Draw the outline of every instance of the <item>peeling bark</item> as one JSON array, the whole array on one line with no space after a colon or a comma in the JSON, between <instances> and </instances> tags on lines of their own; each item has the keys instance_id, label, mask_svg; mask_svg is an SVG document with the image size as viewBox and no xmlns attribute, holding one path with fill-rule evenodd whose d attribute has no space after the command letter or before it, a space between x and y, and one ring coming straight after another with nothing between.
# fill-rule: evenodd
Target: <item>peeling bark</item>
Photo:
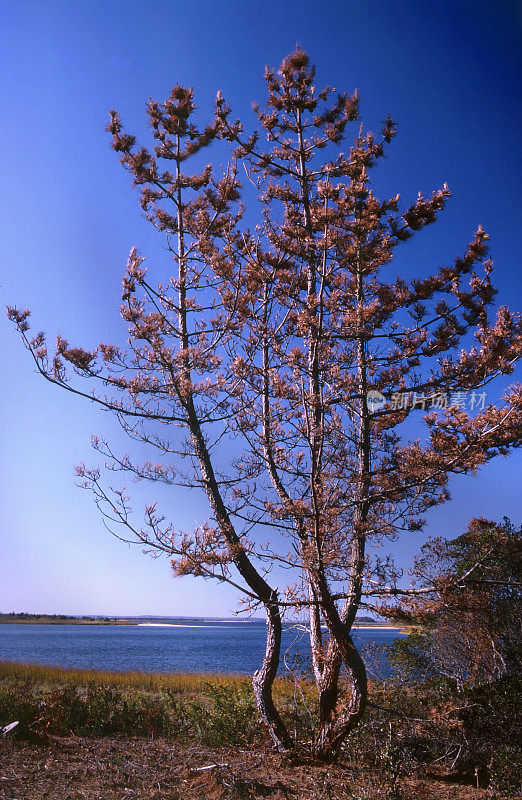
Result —
<instances>
[{"instance_id":1,"label":"peeling bark","mask_svg":"<svg viewBox=\"0 0 522 800\"><path fill-rule=\"evenodd\" d=\"M266 604L267 625L266 648L262 667L253 674L253 690L260 715L277 750L281 752L287 751L293 747L293 743L284 724L281 719L273 702L272 689L279 663L282 625L276 596L272 602Z\"/></svg>"},{"instance_id":2,"label":"peeling bark","mask_svg":"<svg viewBox=\"0 0 522 800\"><path fill-rule=\"evenodd\" d=\"M348 656L344 661L352 686L351 696L347 704L339 706L337 702L339 671L336 661L333 665L330 679L320 693L321 711L321 724L313 746L314 755L318 760L329 761L335 760L338 756L340 747L349 732L357 726L366 709L368 692L366 671L364 663L353 643L351 636L346 635L346 649Z\"/></svg>"}]
</instances>

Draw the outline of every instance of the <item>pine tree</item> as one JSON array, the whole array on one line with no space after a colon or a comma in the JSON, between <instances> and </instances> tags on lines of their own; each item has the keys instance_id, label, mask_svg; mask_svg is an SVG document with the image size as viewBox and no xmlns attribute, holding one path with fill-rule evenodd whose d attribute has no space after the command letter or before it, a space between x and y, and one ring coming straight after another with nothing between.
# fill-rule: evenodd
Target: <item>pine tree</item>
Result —
<instances>
[{"instance_id":1,"label":"pine tree","mask_svg":"<svg viewBox=\"0 0 522 800\"><path fill-rule=\"evenodd\" d=\"M377 136L358 127L358 96L315 87L315 70L299 48L276 71L266 70L267 106L254 106L259 128L249 136L219 93L212 122L198 128L192 89L176 86L164 104L149 101L148 114L155 143L153 149L139 148L114 111L108 127L114 148L138 189L143 213L164 237L174 273L159 285L150 280L143 259L133 247L123 281L122 315L129 328L129 347L102 344L94 351L84 351L58 336L56 352L49 355L43 333L31 339L27 311L9 310L43 377L114 412L126 434L146 444L158 457L139 465L99 438L93 442L110 467L143 479L200 488L210 504L209 521L190 533L181 532L152 504L146 509L144 526L135 522L125 490L108 490L100 470L82 466L77 470L105 515L124 529L118 535L169 555L177 576L188 575L229 583L242 593L248 609L264 608L267 620L266 653L252 681L258 708L274 744L284 752L295 745L273 702L272 688L280 658L282 616L307 615L319 711L312 748L316 758L331 759L363 715L367 699L366 669L349 633L359 609L375 610L395 598L426 591L428 587L402 589L392 558L392 543L401 532L421 529L427 509L449 500L448 477L471 472L521 442L522 387L512 386L498 406L485 406L482 388L498 375L510 373L522 351L522 320L502 305L492 319L493 290L487 235L480 226L464 252L451 264L409 281L389 276L395 248L434 221L451 196L447 185L401 211L399 195L380 201L373 193L370 174L395 134L396 125L388 116ZM187 171L192 158L219 140L232 149L228 168L221 175L210 165L196 174ZM257 187L258 224L249 228L244 220L251 182ZM425 420L424 440L407 441L411 416ZM289 585L276 588L270 581L270 568L288 569ZM462 407L463 391L473 400L472 414ZM340 692L340 673L345 673L350 692ZM92 393L78 379L101 387Z\"/></svg>"},{"instance_id":2,"label":"pine tree","mask_svg":"<svg viewBox=\"0 0 522 800\"><path fill-rule=\"evenodd\" d=\"M416 584L430 589L428 593L411 597L405 596L401 602L387 609L389 615L421 627L420 631L400 642L400 649L405 655L412 651L423 663L424 669L433 676L448 678L460 688L466 685L489 683L520 675L522 666L522 526L517 529L506 517L501 524L480 517L471 521L466 532L455 539L449 540L439 537L429 540L421 549L412 571L416 578Z\"/></svg>"}]
</instances>

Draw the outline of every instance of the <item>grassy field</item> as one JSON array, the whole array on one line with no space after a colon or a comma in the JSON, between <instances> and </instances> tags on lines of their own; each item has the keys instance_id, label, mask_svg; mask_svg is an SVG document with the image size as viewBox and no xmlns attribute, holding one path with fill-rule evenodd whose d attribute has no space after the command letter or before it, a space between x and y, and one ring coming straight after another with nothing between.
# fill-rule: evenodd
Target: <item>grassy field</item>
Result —
<instances>
[{"instance_id":1,"label":"grassy field","mask_svg":"<svg viewBox=\"0 0 522 800\"><path fill-rule=\"evenodd\" d=\"M250 677L240 675L112 672L0 662L0 728L17 720L19 724L0 744L0 796L27 800L93 798L97 800L119 800L126 795L159 800L210 797L220 800L246 800L269 796L277 800L460 800L519 798L520 737L516 711L520 706L521 684L515 680L458 692L442 685L416 685L400 679L371 685L369 709L361 723L345 742L339 764L324 766L310 762L307 746L313 737L318 705L311 684L304 676L297 685L289 677L277 680L274 693L279 710L292 736L302 744L289 759L273 753L258 717ZM350 691L344 685L340 699Z\"/></svg>"}]
</instances>

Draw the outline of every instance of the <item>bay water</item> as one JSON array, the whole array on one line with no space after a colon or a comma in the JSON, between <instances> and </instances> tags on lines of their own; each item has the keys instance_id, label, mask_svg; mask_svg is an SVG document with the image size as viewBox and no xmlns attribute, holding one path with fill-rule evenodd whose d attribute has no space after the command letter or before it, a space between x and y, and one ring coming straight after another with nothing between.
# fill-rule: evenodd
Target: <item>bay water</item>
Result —
<instances>
[{"instance_id":1,"label":"bay water","mask_svg":"<svg viewBox=\"0 0 522 800\"><path fill-rule=\"evenodd\" d=\"M265 647L266 627L264 621L249 621L172 619L168 622L152 624L146 623L125 625L107 624L0 624L0 661L9 661L113 671L220 673L242 673L250 675L261 665ZM310 651L306 633L302 628L289 624L284 627L282 641L282 665L279 671L284 672L284 659L291 665L295 655L305 656ZM353 640L361 653L369 643L388 644L403 634L397 629L360 629L353 631Z\"/></svg>"}]
</instances>

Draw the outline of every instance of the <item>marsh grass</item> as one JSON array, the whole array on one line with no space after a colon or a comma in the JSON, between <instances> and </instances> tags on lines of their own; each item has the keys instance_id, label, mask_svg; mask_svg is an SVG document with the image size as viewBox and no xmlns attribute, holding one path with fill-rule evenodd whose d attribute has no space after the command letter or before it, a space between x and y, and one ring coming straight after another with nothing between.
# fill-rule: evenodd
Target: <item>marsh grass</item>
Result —
<instances>
[{"instance_id":1,"label":"marsh grass","mask_svg":"<svg viewBox=\"0 0 522 800\"><path fill-rule=\"evenodd\" d=\"M0 662L0 727L16 720L20 722L13 737L44 742L48 736L131 737L163 738L185 744L255 748L264 744L266 736L258 718L250 678L239 675L214 675L106 672ZM519 714L522 685L516 678L458 691L448 685L410 684L401 680L371 685L371 701L363 721L347 739L341 755L350 768L371 774L382 788L385 784L388 798L400 797L399 785L419 768L451 773L458 781L476 786L480 774L482 785L505 789L505 798L519 796L521 763ZM318 702L311 683L304 677L296 683L289 678L279 678L274 691L283 718L296 739L305 743L312 741Z\"/></svg>"},{"instance_id":2,"label":"marsh grass","mask_svg":"<svg viewBox=\"0 0 522 800\"><path fill-rule=\"evenodd\" d=\"M31 726L41 717L47 732L104 735L108 734L165 735L186 740L195 739L208 744L234 744L250 742L262 734L252 690L251 677L246 675L217 673L211 674L126 672L68 668L0 661L0 725L19 718ZM273 688L274 699L295 738L305 741L313 737L313 720L317 714L317 698L310 677L304 669L300 671L298 684L290 675L277 678Z\"/></svg>"},{"instance_id":3,"label":"marsh grass","mask_svg":"<svg viewBox=\"0 0 522 800\"><path fill-rule=\"evenodd\" d=\"M200 693L208 683L229 688L241 686L249 680L248 676L231 674L159 673L109 671L58 667L35 664L27 664L5 661L0 663L0 681L11 680L32 683L80 687L90 685L149 691L167 690L180 695Z\"/></svg>"},{"instance_id":4,"label":"marsh grass","mask_svg":"<svg viewBox=\"0 0 522 800\"><path fill-rule=\"evenodd\" d=\"M135 736L162 736L186 742L195 741L210 745L243 745L255 743L263 736L259 723L250 679L243 675L114 672L53 667L43 665L0 662L0 727L17 719L21 724L18 735L28 738L40 735ZM294 689L284 677L278 681L276 694L285 707L290 708Z\"/></svg>"}]
</instances>

